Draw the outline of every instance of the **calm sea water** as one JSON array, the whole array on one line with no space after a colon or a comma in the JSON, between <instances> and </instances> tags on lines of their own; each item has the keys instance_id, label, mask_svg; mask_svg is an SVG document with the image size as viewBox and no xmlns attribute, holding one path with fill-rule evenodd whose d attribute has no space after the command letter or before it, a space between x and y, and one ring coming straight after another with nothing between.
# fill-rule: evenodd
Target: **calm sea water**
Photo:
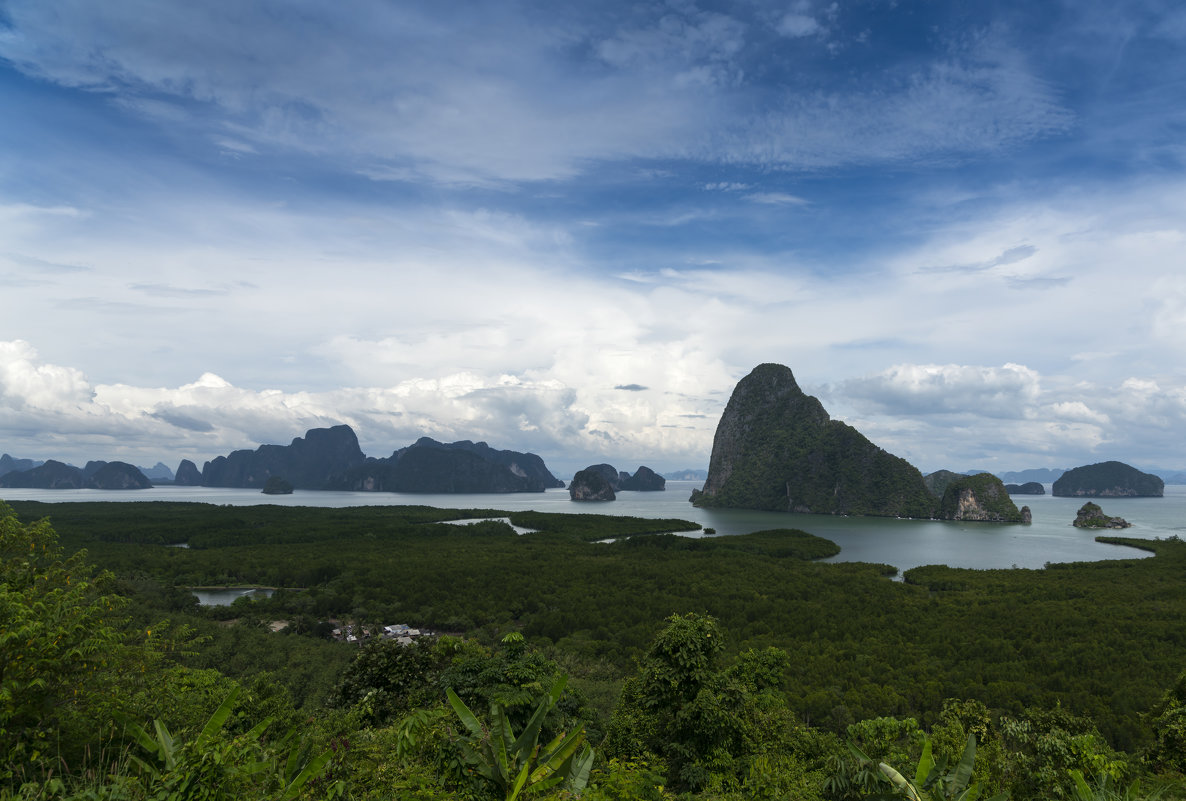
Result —
<instances>
[{"instance_id":1,"label":"calm sea water","mask_svg":"<svg viewBox=\"0 0 1186 801\"><path fill-rule=\"evenodd\" d=\"M162 486L138 491L58 490L2 490L4 500L137 502L150 500L200 502L220 504L342 507L372 505L425 505L446 508L475 508L514 511L529 510L685 519L716 530L720 536L773 528L798 528L836 542L843 550L829 561L861 561L891 564L902 570L929 563L972 568L1040 568L1047 562L1090 561L1149 556L1148 552L1094 542L1095 533L1074 528L1071 524L1083 500L1050 496L1017 496L1014 501L1031 507L1034 522L1030 526L845 517L695 508L687 500L699 482L669 481L664 492L622 492L614 502L574 503L564 489L535 493L453 495L298 491L286 496L266 496L254 490ZM1103 499L1099 502L1106 514L1126 518L1134 527L1116 533L1123 536L1153 539L1176 535L1186 537L1186 485L1169 485L1163 498Z\"/></svg>"}]
</instances>

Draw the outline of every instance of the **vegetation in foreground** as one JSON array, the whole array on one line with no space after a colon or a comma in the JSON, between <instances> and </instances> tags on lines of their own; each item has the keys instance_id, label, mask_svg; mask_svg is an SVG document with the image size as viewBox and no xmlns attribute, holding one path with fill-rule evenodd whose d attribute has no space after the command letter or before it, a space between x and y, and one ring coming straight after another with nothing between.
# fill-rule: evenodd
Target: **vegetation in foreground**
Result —
<instances>
[{"instance_id":1,"label":"vegetation in foreground","mask_svg":"<svg viewBox=\"0 0 1186 801\"><path fill-rule=\"evenodd\" d=\"M1007 792L1014 798L1186 798L1186 680L1181 633L1159 641L1142 638L1181 625L1183 544L1159 541L1155 559L1051 567L1048 571L957 571L934 566L909 572L907 583L887 582L877 566L820 565L805 560L828 552L828 542L800 533L778 532L717 540L638 535L606 546L555 528L522 538L493 523L465 529L422 522L456 513L441 510L359 513L336 522L311 509L305 524L276 509L123 508L124 521L74 508L60 544L48 521L27 522L0 506L0 772L0 797L95 799L344 798L835 799L899 796L951 798ZM318 606L364 623L373 617L361 603L410 623L440 628L436 600L422 584L443 581L472 626L410 647L375 639L360 649L317 638ZM186 600L186 578L216 573L228 583L259 583L263 571L320 570L299 591L235 605L229 627ZM386 550L405 581L367 588ZM140 539L177 542L168 521L187 521L188 550L146 545ZM282 614L292 633L274 633L261 624ZM649 632L638 646L616 634L636 628ZM416 575L434 559L450 562L427 579ZM572 600L572 618L553 618L553 605ZM1121 647L1130 651L1120 674L1108 668ZM590 614L603 620L601 632L579 630ZM844 708L812 716L830 697ZM342 558L318 564L311 557L332 551ZM463 580L479 564L486 582ZM1013 677L1006 689L996 685L997 671ZM539 631L542 620L555 625L556 638ZM1011 627L992 622L1007 609Z\"/></svg>"}]
</instances>

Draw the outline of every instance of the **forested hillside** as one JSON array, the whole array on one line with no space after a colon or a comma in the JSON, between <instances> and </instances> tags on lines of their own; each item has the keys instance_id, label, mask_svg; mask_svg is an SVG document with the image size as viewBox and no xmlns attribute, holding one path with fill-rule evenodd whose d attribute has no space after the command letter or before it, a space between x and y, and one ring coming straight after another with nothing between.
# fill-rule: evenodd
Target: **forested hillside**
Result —
<instances>
[{"instance_id":1,"label":"forested hillside","mask_svg":"<svg viewBox=\"0 0 1186 801\"><path fill-rule=\"evenodd\" d=\"M0 748L10 795L84 798L211 797L504 798L514 787L483 768L483 725L533 732L541 747L562 730L573 740L552 766L573 781L549 787L527 785L525 797L560 797L584 783L587 798L857 798L894 791L874 766L882 758L911 776L928 731L933 750L959 762L970 732L978 746L976 777L986 791L1010 790L1015 798L1070 797L1078 769L1089 784L1165 783L1179 795L1186 731L1186 545L1176 540L1149 542L1154 558L999 571L917 568L896 582L887 566L811 561L835 552L833 543L793 530L694 540L663 532L695 528L692 523L578 515L510 515L537 532L522 536L498 521L457 527L439 521L494 515L492 510L439 510L422 507L319 508L233 507L167 503L46 505L25 502L2 514L4 557ZM375 641L361 647L324 638L331 627L348 623L365 626L401 623L446 634L410 646ZM271 598L203 610L186 587L216 584L286 587ZM162 721L191 762L166 759L154 721ZM523 751L515 769L544 767L549 749ZM224 790L201 797L175 789L186 781Z\"/></svg>"}]
</instances>

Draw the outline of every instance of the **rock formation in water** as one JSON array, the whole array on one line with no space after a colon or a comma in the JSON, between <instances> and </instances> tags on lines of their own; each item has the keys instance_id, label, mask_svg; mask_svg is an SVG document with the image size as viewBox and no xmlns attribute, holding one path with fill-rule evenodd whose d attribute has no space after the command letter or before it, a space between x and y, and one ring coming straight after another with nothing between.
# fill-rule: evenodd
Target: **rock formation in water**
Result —
<instances>
[{"instance_id":1,"label":"rock formation in water","mask_svg":"<svg viewBox=\"0 0 1186 801\"><path fill-rule=\"evenodd\" d=\"M110 462L90 462L83 471L86 476L85 487L92 489L109 490L123 490L146 489L153 487L150 481L136 466L120 461Z\"/></svg>"},{"instance_id":2,"label":"rock formation in water","mask_svg":"<svg viewBox=\"0 0 1186 801\"><path fill-rule=\"evenodd\" d=\"M174 476L174 484L178 486L200 486L202 483L202 474L191 460L187 459L183 459L179 464Z\"/></svg>"},{"instance_id":3,"label":"rock formation in water","mask_svg":"<svg viewBox=\"0 0 1186 801\"><path fill-rule=\"evenodd\" d=\"M0 487L7 488L74 489L85 487L86 479L81 469L55 460L48 460L41 465L27 470L10 472L0 477Z\"/></svg>"},{"instance_id":4,"label":"rock formation in water","mask_svg":"<svg viewBox=\"0 0 1186 801\"><path fill-rule=\"evenodd\" d=\"M1026 505L1021 507L1020 511L1021 517L1021 523L1027 525L1032 524L1032 512L1029 506Z\"/></svg>"},{"instance_id":5,"label":"rock formation in water","mask_svg":"<svg viewBox=\"0 0 1186 801\"><path fill-rule=\"evenodd\" d=\"M334 481L329 488L359 491L376 491L422 493L486 493L541 492L546 489L563 487L564 483L555 478L536 454L494 449L484 442L463 441L446 444L424 437L412 445L394 452L390 458L370 459L346 472L341 478Z\"/></svg>"},{"instance_id":6,"label":"rock formation in water","mask_svg":"<svg viewBox=\"0 0 1186 801\"><path fill-rule=\"evenodd\" d=\"M309 430L303 438L297 437L288 445L263 445L255 450L239 450L205 463L202 472L202 485L213 487L262 488L272 475L282 475L298 489L322 489L366 461L354 432L349 426L340 425L335 427Z\"/></svg>"},{"instance_id":7,"label":"rock formation in water","mask_svg":"<svg viewBox=\"0 0 1186 801\"><path fill-rule=\"evenodd\" d=\"M574 501L613 501L616 497L614 489L605 473L597 469L598 466L592 466L576 473L569 484L570 499Z\"/></svg>"},{"instance_id":8,"label":"rock formation in water","mask_svg":"<svg viewBox=\"0 0 1186 801\"><path fill-rule=\"evenodd\" d=\"M705 489L693 492L691 501L699 506L817 513L932 518L938 513L938 503L928 490L920 472L909 463L877 447L855 429L839 421L831 420L818 400L801 392L789 368L775 364L759 365L737 385L717 427Z\"/></svg>"},{"instance_id":9,"label":"rock formation in water","mask_svg":"<svg viewBox=\"0 0 1186 801\"><path fill-rule=\"evenodd\" d=\"M628 491L661 491L665 490L666 479L656 473L651 469L645 466L640 466L633 475L626 471L620 471L611 465L605 463L587 466L582 472L596 472L603 477L613 492Z\"/></svg>"},{"instance_id":10,"label":"rock formation in water","mask_svg":"<svg viewBox=\"0 0 1186 801\"><path fill-rule=\"evenodd\" d=\"M6 453L0 456L0 477L10 472L21 472L29 470L42 465L44 463L30 459L15 458Z\"/></svg>"},{"instance_id":11,"label":"rock formation in water","mask_svg":"<svg viewBox=\"0 0 1186 801\"><path fill-rule=\"evenodd\" d=\"M1104 514L1100 506L1092 502L1086 502L1078 511L1072 526L1081 528L1100 529L1118 529L1130 527L1130 523L1119 517L1111 517Z\"/></svg>"},{"instance_id":12,"label":"rock formation in water","mask_svg":"<svg viewBox=\"0 0 1186 801\"><path fill-rule=\"evenodd\" d=\"M960 521L1023 523L1023 516L1011 499L1000 479L989 473L981 473L973 476L962 476L949 482L942 497L940 515L943 519Z\"/></svg>"},{"instance_id":13,"label":"rock formation in water","mask_svg":"<svg viewBox=\"0 0 1186 801\"><path fill-rule=\"evenodd\" d=\"M262 494L273 495L286 495L293 494L294 488L292 484L282 477L273 475L266 482L262 490Z\"/></svg>"},{"instance_id":14,"label":"rock formation in water","mask_svg":"<svg viewBox=\"0 0 1186 801\"><path fill-rule=\"evenodd\" d=\"M666 479L645 466L640 466L635 473L620 481L620 489L624 491L665 491Z\"/></svg>"},{"instance_id":15,"label":"rock formation in water","mask_svg":"<svg viewBox=\"0 0 1186 801\"><path fill-rule=\"evenodd\" d=\"M1073 468L1065 473L1053 483L1052 494L1059 497L1162 497L1164 493L1164 482L1159 476L1142 472L1131 466L1117 461L1108 461L1091 465Z\"/></svg>"},{"instance_id":16,"label":"rock formation in water","mask_svg":"<svg viewBox=\"0 0 1186 801\"><path fill-rule=\"evenodd\" d=\"M629 478L629 474L623 471L619 471L612 465L603 463L586 467L584 471L593 471L598 473L604 477L612 489L616 492L620 487L622 481Z\"/></svg>"},{"instance_id":17,"label":"rock formation in water","mask_svg":"<svg viewBox=\"0 0 1186 801\"><path fill-rule=\"evenodd\" d=\"M1043 485L1038 482L1027 482L1023 484L1006 484L1005 489L1011 495L1045 495L1045 490Z\"/></svg>"}]
</instances>

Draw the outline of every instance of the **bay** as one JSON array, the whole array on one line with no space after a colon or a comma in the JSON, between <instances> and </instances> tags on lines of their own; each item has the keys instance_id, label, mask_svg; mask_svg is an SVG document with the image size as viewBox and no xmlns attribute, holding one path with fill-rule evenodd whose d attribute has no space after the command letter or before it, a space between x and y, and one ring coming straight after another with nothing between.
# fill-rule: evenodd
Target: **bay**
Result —
<instances>
[{"instance_id":1,"label":"bay","mask_svg":"<svg viewBox=\"0 0 1186 801\"><path fill-rule=\"evenodd\" d=\"M890 564L903 571L919 565L938 564L977 569L1041 568L1047 563L1148 557L1148 551L1094 542L1097 532L1075 529L1071 524L1084 498L1057 498L1051 495L1014 497L1018 505L1029 505L1034 518L1031 526L852 517L695 508L687 499L700 482L670 481L663 492L622 492L614 502L573 502L564 488L538 493L484 494L422 494L300 491L285 496L265 496L257 490L164 486L135 491L4 489L4 500L33 500L46 502L107 501L115 502L174 501L237 505L265 505L339 507L361 506L422 505L444 508L600 514L689 520L716 531L716 535L732 535L773 528L798 528L837 542L842 552L826 561L858 561ZM1107 515L1125 517L1134 527L1108 534L1147 539L1186 536L1186 485L1168 485L1163 498L1097 499Z\"/></svg>"}]
</instances>

